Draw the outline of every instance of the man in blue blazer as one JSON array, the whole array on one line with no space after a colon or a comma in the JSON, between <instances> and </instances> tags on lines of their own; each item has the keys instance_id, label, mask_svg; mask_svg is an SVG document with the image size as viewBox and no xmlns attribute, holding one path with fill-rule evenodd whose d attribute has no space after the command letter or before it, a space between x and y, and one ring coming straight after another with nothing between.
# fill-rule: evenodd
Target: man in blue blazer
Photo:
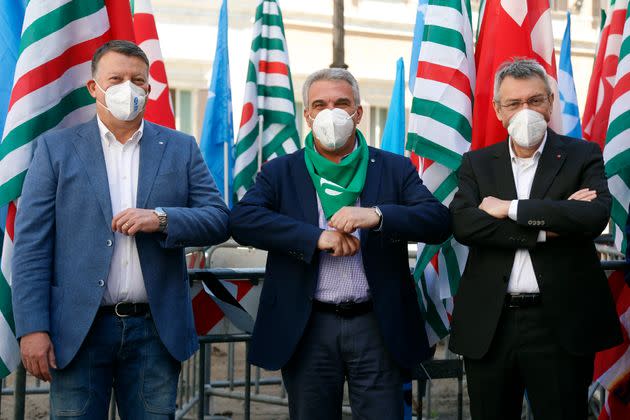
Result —
<instances>
[{"instance_id":1,"label":"man in blue blazer","mask_svg":"<svg viewBox=\"0 0 630 420\"><path fill-rule=\"evenodd\" d=\"M308 77L303 88L306 121L313 132L306 137L304 149L287 156L277 158L265 164L255 184L234 208L230 221L233 237L239 242L269 251L265 279L251 345L250 361L266 369L281 369L288 395L291 419L341 419L344 381L348 381L351 405L355 418L376 419L402 419L402 384L408 370L428 358L429 350L408 261L407 241L439 243L447 239L451 232L448 209L435 199L423 185L409 159L369 147L356 126L362 117L358 85L354 77L344 69L323 69Z\"/></svg>"},{"instance_id":2,"label":"man in blue blazer","mask_svg":"<svg viewBox=\"0 0 630 420\"><path fill-rule=\"evenodd\" d=\"M13 303L16 328L26 369L40 379L51 381L51 418L68 417L86 419L106 419L112 386L115 392L119 413L122 419L165 419L174 417L177 384L181 363L196 351L198 344L194 326L183 247L215 244L227 239L228 212L192 137L143 120L144 106L149 91L148 60L142 49L127 41L112 41L97 49L92 61L92 78L86 85L97 104L97 117L88 123L43 134L38 140L34 157L26 178L17 214L13 263Z\"/></svg>"}]
</instances>

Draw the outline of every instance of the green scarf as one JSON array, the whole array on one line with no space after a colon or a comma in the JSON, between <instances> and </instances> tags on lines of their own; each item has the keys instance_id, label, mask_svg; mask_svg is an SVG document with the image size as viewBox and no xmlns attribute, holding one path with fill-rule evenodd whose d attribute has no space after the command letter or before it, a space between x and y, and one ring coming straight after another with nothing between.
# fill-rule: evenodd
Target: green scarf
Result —
<instances>
[{"instance_id":1,"label":"green scarf","mask_svg":"<svg viewBox=\"0 0 630 420\"><path fill-rule=\"evenodd\" d=\"M342 159L340 163L332 162L318 153L314 146L312 132L308 134L305 140L305 163L310 176L313 182L327 221L343 206L353 206L363 189L365 183L369 156L367 144L362 133L357 129L356 131L358 146L353 152Z\"/></svg>"}]
</instances>

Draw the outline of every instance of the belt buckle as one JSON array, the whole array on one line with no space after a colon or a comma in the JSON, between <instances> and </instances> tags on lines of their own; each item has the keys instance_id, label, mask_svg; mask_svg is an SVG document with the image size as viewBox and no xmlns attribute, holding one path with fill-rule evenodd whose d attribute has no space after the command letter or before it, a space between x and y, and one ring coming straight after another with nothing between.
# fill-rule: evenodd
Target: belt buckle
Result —
<instances>
[{"instance_id":1,"label":"belt buckle","mask_svg":"<svg viewBox=\"0 0 630 420\"><path fill-rule=\"evenodd\" d=\"M354 304L351 302L342 302L338 304L337 304L335 308L335 313L340 316L346 316L349 310L350 311L351 310Z\"/></svg>"},{"instance_id":2,"label":"belt buckle","mask_svg":"<svg viewBox=\"0 0 630 420\"><path fill-rule=\"evenodd\" d=\"M118 302L114 307L114 311L115 315L121 318L125 318L131 316L128 314L123 314L119 313L119 305L127 304L129 302Z\"/></svg>"}]
</instances>

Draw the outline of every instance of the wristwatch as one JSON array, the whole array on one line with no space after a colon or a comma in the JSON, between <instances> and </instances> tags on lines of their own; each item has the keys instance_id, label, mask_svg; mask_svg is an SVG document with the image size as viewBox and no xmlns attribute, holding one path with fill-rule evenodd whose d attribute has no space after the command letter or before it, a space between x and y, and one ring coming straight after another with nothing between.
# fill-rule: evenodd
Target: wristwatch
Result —
<instances>
[{"instance_id":1,"label":"wristwatch","mask_svg":"<svg viewBox=\"0 0 630 420\"><path fill-rule=\"evenodd\" d=\"M154 209L154 213L157 215L159 223L159 231L163 233L165 233L167 229L168 219L166 212L160 207L158 207Z\"/></svg>"},{"instance_id":2,"label":"wristwatch","mask_svg":"<svg viewBox=\"0 0 630 420\"><path fill-rule=\"evenodd\" d=\"M374 205L373 209L379 218L379 222L376 228L373 229L377 231L381 229L383 220L383 215L379 207L375 206Z\"/></svg>"}]
</instances>

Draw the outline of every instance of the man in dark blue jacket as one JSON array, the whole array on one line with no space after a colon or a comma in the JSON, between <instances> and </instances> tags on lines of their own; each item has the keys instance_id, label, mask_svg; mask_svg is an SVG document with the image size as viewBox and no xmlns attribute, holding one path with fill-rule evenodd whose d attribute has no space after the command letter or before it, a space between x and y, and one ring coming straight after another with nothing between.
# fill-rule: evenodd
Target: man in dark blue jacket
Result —
<instances>
[{"instance_id":1,"label":"man in dark blue jacket","mask_svg":"<svg viewBox=\"0 0 630 420\"><path fill-rule=\"evenodd\" d=\"M313 131L306 137L304 149L265 164L255 184L235 207L230 220L233 236L239 242L269 251L265 279L250 352L250 362L268 369L281 369L289 397L291 419L340 419L344 384L347 379L353 413L359 418L380 419L402 419L402 384L407 370L426 359L429 352L413 280L409 272L407 242L442 243L451 233L448 210L434 198L422 183L409 159L369 147L357 126L362 116L357 82L348 71L340 69L325 69L312 74L305 82L303 90L306 122Z\"/></svg>"}]
</instances>

